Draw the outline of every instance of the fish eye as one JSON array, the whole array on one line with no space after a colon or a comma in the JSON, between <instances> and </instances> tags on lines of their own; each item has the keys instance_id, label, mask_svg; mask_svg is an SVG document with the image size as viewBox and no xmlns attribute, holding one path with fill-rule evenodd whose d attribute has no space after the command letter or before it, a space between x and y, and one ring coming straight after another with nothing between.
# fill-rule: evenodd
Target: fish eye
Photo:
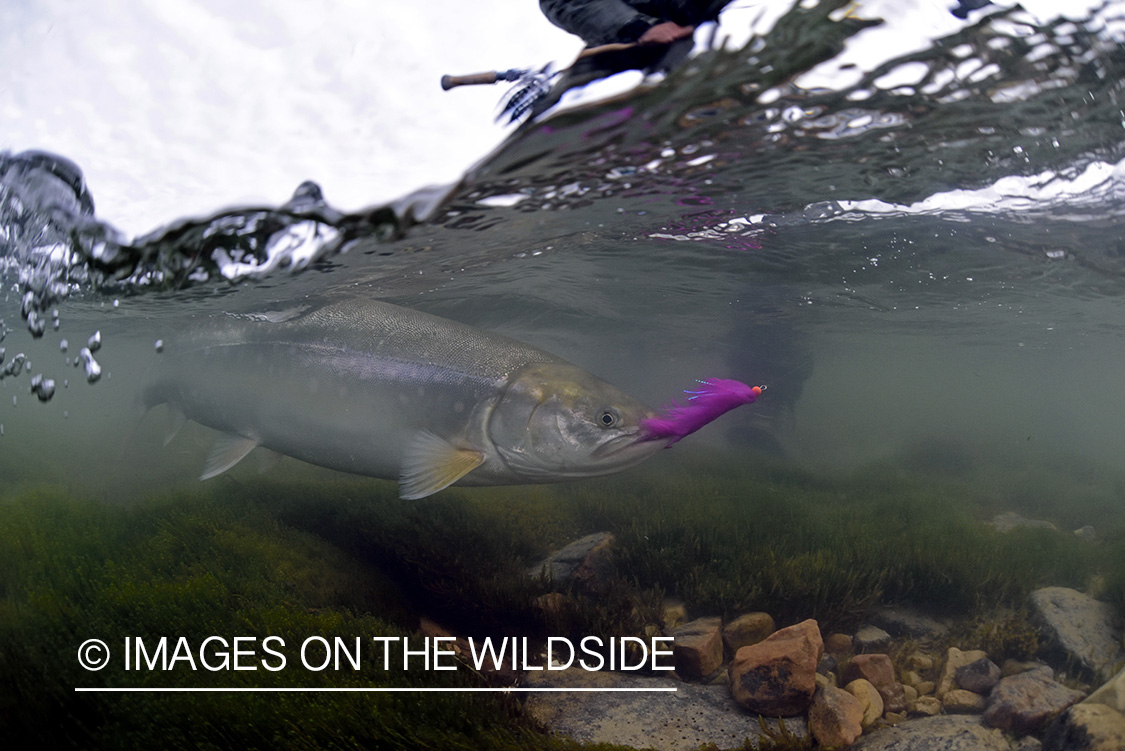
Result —
<instances>
[{"instance_id":1,"label":"fish eye","mask_svg":"<svg viewBox=\"0 0 1125 751\"><path fill-rule=\"evenodd\" d=\"M603 410L598 416L597 421L603 428L612 428L617 426L621 421L620 414L614 409L611 407Z\"/></svg>"}]
</instances>

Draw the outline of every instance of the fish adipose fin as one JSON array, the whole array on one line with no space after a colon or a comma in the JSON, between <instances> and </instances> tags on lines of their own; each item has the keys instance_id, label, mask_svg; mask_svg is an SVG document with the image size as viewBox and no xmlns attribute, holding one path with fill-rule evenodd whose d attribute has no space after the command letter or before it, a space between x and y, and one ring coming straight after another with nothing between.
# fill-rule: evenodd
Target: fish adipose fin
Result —
<instances>
[{"instance_id":1,"label":"fish adipose fin","mask_svg":"<svg viewBox=\"0 0 1125 751\"><path fill-rule=\"evenodd\" d=\"M448 441L428 431L419 431L406 447L403 457L400 478L400 497L407 500L421 499L448 487L483 463L484 455L478 451L456 447Z\"/></svg>"},{"instance_id":2,"label":"fish adipose fin","mask_svg":"<svg viewBox=\"0 0 1125 751\"><path fill-rule=\"evenodd\" d=\"M205 480L216 476L230 469L238 463L258 445L258 440L235 434L223 434L217 438L213 446L200 479Z\"/></svg>"}]
</instances>

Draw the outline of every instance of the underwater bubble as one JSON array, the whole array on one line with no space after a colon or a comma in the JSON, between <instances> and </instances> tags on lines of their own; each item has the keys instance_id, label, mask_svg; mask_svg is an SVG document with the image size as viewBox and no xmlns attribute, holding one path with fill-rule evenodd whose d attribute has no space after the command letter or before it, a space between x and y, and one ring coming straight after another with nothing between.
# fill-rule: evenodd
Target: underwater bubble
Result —
<instances>
[{"instance_id":1,"label":"underwater bubble","mask_svg":"<svg viewBox=\"0 0 1125 751\"><path fill-rule=\"evenodd\" d=\"M157 340L154 344L154 348L157 353L162 353L164 348L164 344L163 340Z\"/></svg>"},{"instance_id":2,"label":"underwater bubble","mask_svg":"<svg viewBox=\"0 0 1125 751\"><path fill-rule=\"evenodd\" d=\"M26 319L28 329L32 336L37 339L42 337L45 331L46 326L46 322L41 319L35 309L28 312Z\"/></svg>"},{"instance_id":3,"label":"underwater bubble","mask_svg":"<svg viewBox=\"0 0 1125 751\"><path fill-rule=\"evenodd\" d=\"M94 358L89 348L82 348L79 354L80 360L82 361L86 373L87 381L92 384L99 380L101 376L101 368Z\"/></svg>"},{"instance_id":4,"label":"underwater bubble","mask_svg":"<svg viewBox=\"0 0 1125 751\"><path fill-rule=\"evenodd\" d=\"M64 353L67 352L68 346L68 342L65 338L60 341L60 351Z\"/></svg>"},{"instance_id":5,"label":"underwater bubble","mask_svg":"<svg viewBox=\"0 0 1125 751\"><path fill-rule=\"evenodd\" d=\"M31 391L36 395L40 402L47 402L52 398L55 392L55 382L51 379L44 378L42 374L37 374L31 378Z\"/></svg>"},{"instance_id":6,"label":"underwater bubble","mask_svg":"<svg viewBox=\"0 0 1125 751\"><path fill-rule=\"evenodd\" d=\"M20 375L22 371L27 358L24 353L18 353L0 372L0 379L9 376L15 377Z\"/></svg>"},{"instance_id":7,"label":"underwater bubble","mask_svg":"<svg viewBox=\"0 0 1125 751\"><path fill-rule=\"evenodd\" d=\"M97 351L101 346L101 335L99 330L94 333L88 340L87 347L91 353Z\"/></svg>"}]
</instances>

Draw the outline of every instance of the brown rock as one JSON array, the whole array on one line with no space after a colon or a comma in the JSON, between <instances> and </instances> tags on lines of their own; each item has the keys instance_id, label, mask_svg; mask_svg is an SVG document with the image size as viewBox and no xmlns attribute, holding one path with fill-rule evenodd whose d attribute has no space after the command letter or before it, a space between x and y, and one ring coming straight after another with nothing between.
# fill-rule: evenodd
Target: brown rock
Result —
<instances>
[{"instance_id":1,"label":"brown rock","mask_svg":"<svg viewBox=\"0 0 1125 751\"><path fill-rule=\"evenodd\" d=\"M921 696L933 694L935 689L935 684L931 681L923 681L915 686L916 689Z\"/></svg>"},{"instance_id":2,"label":"brown rock","mask_svg":"<svg viewBox=\"0 0 1125 751\"><path fill-rule=\"evenodd\" d=\"M1004 678L992 689L983 722L991 726L1023 735L1038 732L1043 726L1048 718L1055 715L1083 698L1083 693L1068 688L1053 680L1051 668L1042 667Z\"/></svg>"},{"instance_id":3,"label":"brown rock","mask_svg":"<svg viewBox=\"0 0 1125 751\"><path fill-rule=\"evenodd\" d=\"M930 696L923 696L916 700L910 707L910 713L926 716L934 716L941 713L943 707L941 702L936 697Z\"/></svg>"},{"instance_id":4,"label":"brown rock","mask_svg":"<svg viewBox=\"0 0 1125 751\"><path fill-rule=\"evenodd\" d=\"M865 679L860 678L849 683L843 688L857 698L863 707L863 715L861 724L864 729L870 728L884 713L884 703L882 698L875 686Z\"/></svg>"},{"instance_id":5,"label":"brown rock","mask_svg":"<svg viewBox=\"0 0 1125 751\"><path fill-rule=\"evenodd\" d=\"M982 650L973 650L963 651L955 647L950 647L947 652L946 661L937 685L936 694L939 699L943 699L945 693L955 688L954 677L957 669L983 658L987 658L987 654Z\"/></svg>"},{"instance_id":6,"label":"brown rock","mask_svg":"<svg viewBox=\"0 0 1125 751\"><path fill-rule=\"evenodd\" d=\"M843 655L850 654L853 650L853 639L849 634L835 633L828 636L825 642L825 651L830 654L835 655Z\"/></svg>"},{"instance_id":7,"label":"brown rock","mask_svg":"<svg viewBox=\"0 0 1125 751\"><path fill-rule=\"evenodd\" d=\"M886 685L876 687L883 698L886 712L901 712L906 711L908 704L903 684L895 682Z\"/></svg>"},{"instance_id":8,"label":"brown rock","mask_svg":"<svg viewBox=\"0 0 1125 751\"><path fill-rule=\"evenodd\" d=\"M932 656L921 652L914 652L907 657L905 663L907 668L918 672L922 672L932 670L934 666L934 660Z\"/></svg>"},{"instance_id":9,"label":"brown rock","mask_svg":"<svg viewBox=\"0 0 1125 751\"><path fill-rule=\"evenodd\" d=\"M723 628L722 633L723 642L726 649L732 655L742 647L759 643L775 631L775 624L773 619L769 614L762 612L754 612L741 615L731 621Z\"/></svg>"},{"instance_id":10,"label":"brown rock","mask_svg":"<svg viewBox=\"0 0 1125 751\"><path fill-rule=\"evenodd\" d=\"M686 680L700 680L717 670L722 663L721 619L717 617L696 619L673 630L670 635L674 637L673 648L673 656L677 673Z\"/></svg>"},{"instance_id":11,"label":"brown rock","mask_svg":"<svg viewBox=\"0 0 1125 751\"><path fill-rule=\"evenodd\" d=\"M729 667L730 689L735 700L750 711L769 716L790 716L802 713L808 708L816 688L815 679L817 665L823 650L823 644L816 621L811 619L777 631L761 642L739 649Z\"/></svg>"},{"instance_id":12,"label":"brown rock","mask_svg":"<svg viewBox=\"0 0 1125 751\"><path fill-rule=\"evenodd\" d=\"M942 702L946 712L962 714L973 714L982 712L985 707L984 697L979 694L963 689L952 689L944 695Z\"/></svg>"},{"instance_id":13,"label":"brown rock","mask_svg":"<svg viewBox=\"0 0 1125 751\"><path fill-rule=\"evenodd\" d=\"M846 684L863 677L878 688L895 683L895 670L889 655L878 653L858 655L852 658L845 667L841 675L841 680Z\"/></svg>"},{"instance_id":14,"label":"brown rock","mask_svg":"<svg viewBox=\"0 0 1125 751\"><path fill-rule=\"evenodd\" d=\"M817 689L810 707L808 718L810 732L821 746L832 748L841 748L849 746L862 734L863 728L864 708L859 699L848 692L838 688L828 686Z\"/></svg>"},{"instance_id":15,"label":"brown rock","mask_svg":"<svg viewBox=\"0 0 1125 751\"><path fill-rule=\"evenodd\" d=\"M1084 702L1070 707L1048 726L1043 738L1043 751L1120 751L1125 748L1125 716L1111 707L1101 704Z\"/></svg>"}]
</instances>

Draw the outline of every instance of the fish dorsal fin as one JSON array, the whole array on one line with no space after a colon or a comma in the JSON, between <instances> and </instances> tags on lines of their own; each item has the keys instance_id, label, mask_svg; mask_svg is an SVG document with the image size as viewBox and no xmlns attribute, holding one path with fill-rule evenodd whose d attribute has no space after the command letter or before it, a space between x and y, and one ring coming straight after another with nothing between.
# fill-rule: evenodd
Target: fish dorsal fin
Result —
<instances>
[{"instance_id":1,"label":"fish dorsal fin","mask_svg":"<svg viewBox=\"0 0 1125 751\"><path fill-rule=\"evenodd\" d=\"M400 497L407 500L419 499L437 492L452 484L483 463L484 455L479 451L457 447L448 441L428 431L423 430L418 432L405 448L400 476Z\"/></svg>"},{"instance_id":2,"label":"fish dorsal fin","mask_svg":"<svg viewBox=\"0 0 1125 751\"><path fill-rule=\"evenodd\" d=\"M215 441L200 479L204 480L209 479L223 473L237 464L259 444L257 439L235 434L222 434Z\"/></svg>"}]
</instances>

